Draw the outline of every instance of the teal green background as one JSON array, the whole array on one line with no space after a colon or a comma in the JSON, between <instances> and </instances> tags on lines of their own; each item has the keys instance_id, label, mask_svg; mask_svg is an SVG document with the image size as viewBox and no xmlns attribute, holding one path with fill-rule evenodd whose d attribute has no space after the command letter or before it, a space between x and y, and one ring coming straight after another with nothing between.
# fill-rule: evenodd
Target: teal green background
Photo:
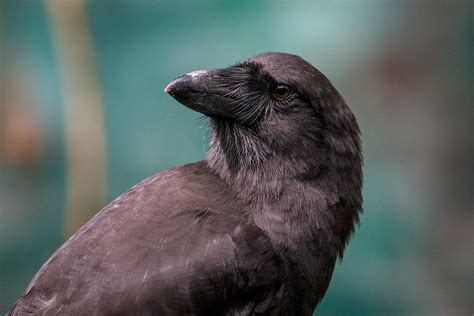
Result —
<instances>
[{"instance_id":1,"label":"teal green background","mask_svg":"<svg viewBox=\"0 0 474 316\"><path fill-rule=\"evenodd\" d=\"M177 76L195 70L227 66L263 51L281 51L301 55L328 76L350 104L358 119L362 130L365 156L364 215L342 262L338 264L329 291L318 309L319 315L380 315L473 314L473 298L472 207L472 127L473 37L474 33L473 2L345 1L91 1L85 2L104 105L108 182L106 203L142 179L168 167L202 159L207 151L208 127L205 119L174 101L162 91L164 86ZM41 154L35 163L23 164L5 159L0 149L0 312L6 312L24 290L39 267L65 239L63 232L66 186L64 107L58 58L45 4L41 1L3 0L0 5L0 124L6 120L1 109L7 101L9 82L19 79L29 107L41 125Z\"/></svg>"}]
</instances>

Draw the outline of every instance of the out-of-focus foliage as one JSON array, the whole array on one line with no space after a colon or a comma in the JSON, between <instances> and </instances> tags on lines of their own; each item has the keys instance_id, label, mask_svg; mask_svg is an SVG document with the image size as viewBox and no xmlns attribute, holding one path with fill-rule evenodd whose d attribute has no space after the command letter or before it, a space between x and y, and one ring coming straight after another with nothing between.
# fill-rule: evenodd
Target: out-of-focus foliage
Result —
<instances>
[{"instance_id":1,"label":"out-of-focus foliage","mask_svg":"<svg viewBox=\"0 0 474 316\"><path fill-rule=\"evenodd\" d=\"M103 151L106 161L106 203L140 180L167 167L202 159L207 149L207 123L198 114L179 105L163 92L165 84L179 75L193 70L225 66L264 51L284 51L301 55L326 74L345 97L359 119L363 135L365 159L364 215L342 263L337 266L330 288L318 311L322 315L357 315L468 314L473 312L472 193L472 108L474 69L474 5L472 1L178 1L151 0L85 1L85 27L69 33L77 43L74 49L57 34L50 6L41 1L1 0L0 5L0 313L5 312L21 293L40 266L64 240L71 187L71 168L85 162L66 150L77 143L82 149ZM76 76L63 52L75 55L85 33L89 37L94 69L88 72L98 83L102 119L92 122L67 117L68 101L89 92L64 84ZM78 124L80 131L100 122L105 136L106 148L95 148L89 135L71 141L68 132L71 124ZM85 214L94 214L98 209L84 209ZM84 108L75 106L79 114ZM68 23L67 14L61 23ZM83 201L84 208L92 203Z\"/></svg>"}]
</instances>

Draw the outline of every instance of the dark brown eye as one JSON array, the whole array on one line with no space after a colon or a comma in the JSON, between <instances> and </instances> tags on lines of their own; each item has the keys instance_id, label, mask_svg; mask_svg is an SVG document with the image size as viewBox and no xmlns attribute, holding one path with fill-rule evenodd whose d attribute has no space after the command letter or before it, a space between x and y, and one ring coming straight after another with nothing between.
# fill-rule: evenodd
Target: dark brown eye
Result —
<instances>
[{"instance_id":1,"label":"dark brown eye","mask_svg":"<svg viewBox=\"0 0 474 316\"><path fill-rule=\"evenodd\" d=\"M291 91L289 87L285 85L277 85L275 88L273 93L276 98L282 100L286 99L287 98L291 95Z\"/></svg>"}]
</instances>

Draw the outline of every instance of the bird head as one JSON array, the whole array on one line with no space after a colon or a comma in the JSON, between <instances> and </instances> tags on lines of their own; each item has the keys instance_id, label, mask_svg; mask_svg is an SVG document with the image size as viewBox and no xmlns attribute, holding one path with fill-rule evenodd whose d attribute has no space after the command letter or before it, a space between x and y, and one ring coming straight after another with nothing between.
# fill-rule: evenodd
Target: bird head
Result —
<instances>
[{"instance_id":1,"label":"bird head","mask_svg":"<svg viewBox=\"0 0 474 316\"><path fill-rule=\"evenodd\" d=\"M313 86L310 74L305 76L305 68L316 70L301 58L293 55L278 53L268 53L255 56L245 61L224 69L206 70L195 71L179 77L168 85L164 90L179 102L192 109L208 116L214 121L223 121L236 123L257 132L264 124L272 121L276 122L279 118L288 121L298 120L298 116L307 118L311 117L310 113L313 109L311 102L311 94ZM299 112L309 112L305 114Z\"/></svg>"},{"instance_id":2,"label":"bird head","mask_svg":"<svg viewBox=\"0 0 474 316\"><path fill-rule=\"evenodd\" d=\"M221 69L196 71L179 77L166 87L165 91L182 104L209 117L212 125L212 138L208 161L211 167L226 179L252 176L254 182L258 179L278 179L290 177L309 179L316 177L323 171L345 168L360 168L361 161L359 131L355 118L342 97L326 77L314 67L299 56L283 53L270 52L254 56L240 63Z\"/></svg>"}]
</instances>

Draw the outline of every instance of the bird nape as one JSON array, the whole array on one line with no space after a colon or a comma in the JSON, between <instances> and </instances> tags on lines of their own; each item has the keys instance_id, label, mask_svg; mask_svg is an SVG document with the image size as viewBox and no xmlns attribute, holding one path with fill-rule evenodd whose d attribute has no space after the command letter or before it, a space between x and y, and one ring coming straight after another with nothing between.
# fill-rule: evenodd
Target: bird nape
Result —
<instances>
[{"instance_id":1,"label":"bird nape","mask_svg":"<svg viewBox=\"0 0 474 316\"><path fill-rule=\"evenodd\" d=\"M311 315L327 290L337 258L341 258L361 211L362 161L359 131L356 120L343 98L324 75L300 57L283 53L264 53L227 68L207 71L197 71L178 77L164 90L182 104L209 117L212 130L209 154L205 160L165 170L139 183L105 207L53 254L32 280L25 293L10 310L11 315L36 314L93 315L134 314L179 315L231 315L236 314Z\"/></svg>"}]
</instances>

